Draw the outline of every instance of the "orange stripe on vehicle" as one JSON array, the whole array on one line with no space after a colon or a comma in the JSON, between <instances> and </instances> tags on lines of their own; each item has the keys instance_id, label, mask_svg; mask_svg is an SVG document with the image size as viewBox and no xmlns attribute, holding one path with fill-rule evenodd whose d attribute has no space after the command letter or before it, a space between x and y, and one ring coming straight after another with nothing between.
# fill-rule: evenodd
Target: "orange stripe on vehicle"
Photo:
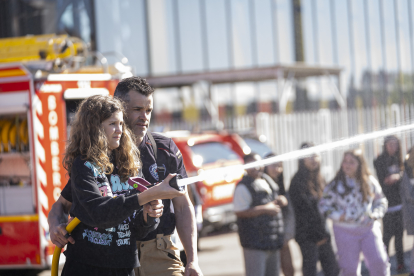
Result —
<instances>
[{"instance_id":1,"label":"orange stripe on vehicle","mask_svg":"<svg viewBox=\"0 0 414 276\"><path fill-rule=\"evenodd\" d=\"M9 77L18 76L22 76L26 75L25 71L24 71L20 69L13 69L11 70L4 70L0 71L0 77Z\"/></svg>"},{"instance_id":2,"label":"orange stripe on vehicle","mask_svg":"<svg viewBox=\"0 0 414 276\"><path fill-rule=\"evenodd\" d=\"M0 216L0 223L5 222L23 222L34 221L38 221L39 219L38 215L24 215L22 216Z\"/></svg>"}]
</instances>

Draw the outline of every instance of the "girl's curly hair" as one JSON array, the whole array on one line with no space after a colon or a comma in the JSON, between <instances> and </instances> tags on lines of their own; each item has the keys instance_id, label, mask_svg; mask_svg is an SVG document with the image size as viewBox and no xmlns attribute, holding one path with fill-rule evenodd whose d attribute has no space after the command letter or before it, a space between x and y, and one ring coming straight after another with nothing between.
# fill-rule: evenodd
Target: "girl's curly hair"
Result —
<instances>
[{"instance_id":1,"label":"girl's curly hair","mask_svg":"<svg viewBox=\"0 0 414 276\"><path fill-rule=\"evenodd\" d=\"M73 162L76 157L80 155L83 160L87 160L99 167L103 172L108 174L113 172L114 166L111 162L108 153L108 143L107 138L101 123L112 116L112 114L119 111L123 113L124 123L126 120L126 114L123 105L119 99L99 95L92 96L82 101L77 110L71 126L70 134L63 162L64 167L70 175ZM124 124L122 130L122 134L120 140L120 146L112 151L112 157L118 169L118 173L122 182L126 181L130 176L138 175L141 164L139 157L139 151L136 145L132 134L128 127Z\"/></svg>"}]
</instances>

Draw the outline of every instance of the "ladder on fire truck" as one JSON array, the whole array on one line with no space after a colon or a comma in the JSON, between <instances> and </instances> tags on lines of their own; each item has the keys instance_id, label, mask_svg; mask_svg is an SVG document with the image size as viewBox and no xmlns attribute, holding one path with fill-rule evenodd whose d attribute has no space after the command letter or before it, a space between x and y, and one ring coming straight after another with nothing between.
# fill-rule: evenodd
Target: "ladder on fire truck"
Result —
<instances>
[{"instance_id":1,"label":"ladder on fire truck","mask_svg":"<svg viewBox=\"0 0 414 276\"><path fill-rule=\"evenodd\" d=\"M17 62L25 64L36 69L51 71L61 71L71 67L75 66L84 61L86 55L88 50L87 46L83 41L78 38L65 35L60 35L48 34L46 35L32 35L21 37L0 39L0 63L12 63Z\"/></svg>"},{"instance_id":2,"label":"ladder on fire truck","mask_svg":"<svg viewBox=\"0 0 414 276\"><path fill-rule=\"evenodd\" d=\"M66 35L47 34L45 35L30 35L22 37L0 39L0 64L9 63L23 63L29 70L37 73L36 78L43 77L50 73L79 73L83 74L88 73L92 74L101 73L108 73L112 75L116 75L120 73L127 73L131 75L132 68L127 65L128 59L121 54L113 52L101 53L89 50L87 44L79 38ZM109 56L114 56L119 61L109 66L107 58Z\"/></svg>"}]
</instances>

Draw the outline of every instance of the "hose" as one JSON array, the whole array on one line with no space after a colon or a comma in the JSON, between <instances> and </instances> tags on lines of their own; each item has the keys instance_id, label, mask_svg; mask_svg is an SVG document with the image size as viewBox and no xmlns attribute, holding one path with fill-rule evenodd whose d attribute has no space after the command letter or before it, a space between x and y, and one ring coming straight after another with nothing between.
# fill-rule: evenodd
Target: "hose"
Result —
<instances>
[{"instance_id":1,"label":"hose","mask_svg":"<svg viewBox=\"0 0 414 276\"><path fill-rule=\"evenodd\" d=\"M62 248L60 248L57 246L56 245L53 255L53 257L51 269L51 276L58 276L59 260ZM79 219L75 217L66 227L66 231L70 234L73 230L80 222L80 220Z\"/></svg>"}]
</instances>

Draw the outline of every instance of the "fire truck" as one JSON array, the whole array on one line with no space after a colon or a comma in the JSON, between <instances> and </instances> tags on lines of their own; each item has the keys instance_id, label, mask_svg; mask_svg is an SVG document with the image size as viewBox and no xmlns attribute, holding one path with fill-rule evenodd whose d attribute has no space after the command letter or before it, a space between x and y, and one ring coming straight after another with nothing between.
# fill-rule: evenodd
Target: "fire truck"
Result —
<instances>
[{"instance_id":1,"label":"fire truck","mask_svg":"<svg viewBox=\"0 0 414 276\"><path fill-rule=\"evenodd\" d=\"M112 93L120 79L132 75L130 67L126 64L125 59L108 66L106 57L89 51L88 48L81 40L63 35L43 35L4 39L0 39L0 269L44 269L50 267L54 246L50 241L47 217L52 204L56 201L67 182L66 170L62 167L62 157L69 131L69 123L79 102L83 99L92 95L108 95ZM92 60L94 65L87 65L88 60ZM64 255L61 255L61 262L65 261Z\"/></svg>"}]
</instances>

